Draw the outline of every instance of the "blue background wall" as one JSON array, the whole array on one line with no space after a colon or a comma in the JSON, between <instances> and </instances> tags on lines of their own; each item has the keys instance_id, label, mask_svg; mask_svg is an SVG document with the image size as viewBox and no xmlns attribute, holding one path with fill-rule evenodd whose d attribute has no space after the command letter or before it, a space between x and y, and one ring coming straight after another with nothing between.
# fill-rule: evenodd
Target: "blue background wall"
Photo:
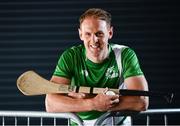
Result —
<instances>
[{"instance_id":1,"label":"blue background wall","mask_svg":"<svg viewBox=\"0 0 180 126\"><path fill-rule=\"evenodd\" d=\"M114 36L111 42L127 45L134 49L138 56L142 68L149 83L149 88L153 91L174 92L175 96L174 101L170 106L163 99L154 97L150 98L150 108L177 108L180 104L180 93L180 80L178 75L179 71L180 58L179 51L180 44L178 43L180 39L179 32L179 15L178 10L179 6L176 0L113 0L100 0L96 1L74 0L16 0L1 0L0 3L0 110L45 110L44 103L44 96L36 96L30 97L24 96L17 90L16 83L17 77L22 73L28 70L34 70L47 79L50 79L60 54L67 48L82 43L80 42L77 29L79 24L78 19L81 14L88 8L93 7L103 8L111 13L113 17L112 24L114 27Z\"/></svg>"}]
</instances>

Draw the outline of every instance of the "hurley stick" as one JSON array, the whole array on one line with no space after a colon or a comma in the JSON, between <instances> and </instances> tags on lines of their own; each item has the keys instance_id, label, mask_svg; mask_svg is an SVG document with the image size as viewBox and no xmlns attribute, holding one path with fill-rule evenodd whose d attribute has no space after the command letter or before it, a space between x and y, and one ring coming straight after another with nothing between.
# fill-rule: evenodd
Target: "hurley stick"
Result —
<instances>
[{"instance_id":1,"label":"hurley stick","mask_svg":"<svg viewBox=\"0 0 180 126\"><path fill-rule=\"evenodd\" d=\"M18 77L17 82L17 86L20 91L25 95L30 95L28 96L35 95L40 95L52 93L60 93L62 94L72 92L70 91L77 92L96 94L102 93L105 89L105 88L87 87L79 86L81 87L67 85L63 84L59 84L51 82L45 79L38 74L33 71L27 71ZM159 96L164 98L169 102L171 102L173 97L173 94L157 92L144 91L136 90L117 89L116 89L108 89L108 91L112 91L117 94L125 96Z\"/></svg>"}]
</instances>

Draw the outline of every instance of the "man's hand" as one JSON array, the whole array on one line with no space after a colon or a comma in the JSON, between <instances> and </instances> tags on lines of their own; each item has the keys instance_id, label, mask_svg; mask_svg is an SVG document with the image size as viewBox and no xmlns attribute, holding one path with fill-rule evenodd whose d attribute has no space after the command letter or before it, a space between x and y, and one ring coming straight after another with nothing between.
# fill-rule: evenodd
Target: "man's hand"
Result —
<instances>
[{"instance_id":1,"label":"man's hand","mask_svg":"<svg viewBox=\"0 0 180 126\"><path fill-rule=\"evenodd\" d=\"M92 102L93 104L94 110L99 111L107 111L111 109L109 108L111 108L120 102L118 101L120 100L116 100L119 99L119 95L107 95L103 93L100 94L99 93L96 97L92 98Z\"/></svg>"},{"instance_id":2,"label":"man's hand","mask_svg":"<svg viewBox=\"0 0 180 126\"><path fill-rule=\"evenodd\" d=\"M92 97L92 96L90 97L87 95L83 93L81 93L69 92L68 95L69 96L76 99L86 99L86 98L90 99L93 106L93 110L100 111L107 111L109 110L116 105L117 105L118 102L119 104L119 95L117 95L113 92L112 91L108 91L108 88L106 88L102 93Z\"/></svg>"}]
</instances>

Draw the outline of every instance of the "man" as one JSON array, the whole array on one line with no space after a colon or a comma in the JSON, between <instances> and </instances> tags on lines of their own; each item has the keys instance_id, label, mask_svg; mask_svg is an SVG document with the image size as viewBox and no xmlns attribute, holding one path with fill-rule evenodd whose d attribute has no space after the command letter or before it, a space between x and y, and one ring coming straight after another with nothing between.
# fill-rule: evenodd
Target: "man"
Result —
<instances>
[{"instance_id":1,"label":"man","mask_svg":"<svg viewBox=\"0 0 180 126\"><path fill-rule=\"evenodd\" d=\"M91 8L81 15L80 20L79 18L80 23L79 34L80 38L84 43L66 50L61 56L59 60L54 73L51 79L52 82L63 84L80 86L97 87L102 87L107 89L102 93L95 96L90 95L81 93L76 93L72 92L67 95L53 94L47 94L46 99L46 108L47 112L76 112L84 120L94 120L107 111L114 111L129 110L142 111L147 109L148 105L148 98L143 96L126 96L110 95L106 95L108 88L114 88L123 87L128 89L141 90L148 90L147 82L140 68L135 52L131 49L125 46L120 46L122 47L118 54L114 51L114 47L119 45L117 45L107 42L112 38L113 34L113 28L111 25L111 14L101 9L95 8ZM122 69L121 71L117 64L121 64ZM120 54L121 56L118 60L117 55Z\"/></svg>"}]
</instances>

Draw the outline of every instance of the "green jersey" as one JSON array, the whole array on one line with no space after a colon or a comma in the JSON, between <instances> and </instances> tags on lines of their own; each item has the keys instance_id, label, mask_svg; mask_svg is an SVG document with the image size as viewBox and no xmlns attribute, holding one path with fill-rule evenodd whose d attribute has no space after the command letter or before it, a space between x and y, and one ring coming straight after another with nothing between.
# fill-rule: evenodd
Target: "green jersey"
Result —
<instances>
[{"instance_id":1,"label":"green jersey","mask_svg":"<svg viewBox=\"0 0 180 126\"><path fill-rule=\"evenodd\" d=\"M121 50L121 60L117 61L116 60L115 54L112 47L115 44L109 44L109 57L105 59L102 63L94 63L87 58L86 55L86 51L84 45L75 46L66 50L60 57L54 73L55 76L58 76L67 78L71 80L71 85L80 86L96 87L100 87L105 88L105 87L112 88L118 88L120 85L120 80L132 76L142 75L143 73L140 68L137 57L134 51L131 49L127 47ZM84 120L89 120L97 118L104 113L96 111L90 111L88 112L79 112L78 115ZM121 62L122 66L122 77L121 79L118 67L117 62L119 62Z\"/></svg>"}]
</instances>

